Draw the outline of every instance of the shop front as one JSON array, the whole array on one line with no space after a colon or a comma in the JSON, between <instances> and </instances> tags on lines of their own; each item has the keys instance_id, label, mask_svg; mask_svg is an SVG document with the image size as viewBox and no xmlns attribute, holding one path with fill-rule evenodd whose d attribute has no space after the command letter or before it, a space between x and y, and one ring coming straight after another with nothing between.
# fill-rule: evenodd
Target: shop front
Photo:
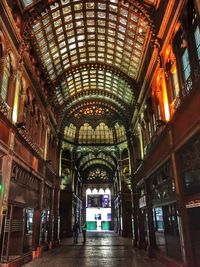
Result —
<instances>
[{"instance_id":1,"label":"shop front","mask_svg":"<svg viewBox=\"0 0 200 267\"><path fill-rule=\"evenodd\" d=\"M4 223L2 229L2 253L1 257L2 263L6 263L14 261L18 261L23 263L24 258L31 259L33 246L36 240L36 232L33 224L38 224L34 221L35 215L35 211L39 209L39 204L38 200L40 197L40 188L41 186L40 179L29 172L18 164L14 162L12 168L12 174L10 184L10 188L8 200L8 205Z\"/></svg>"},{"instance_id":2,"label":"shop front","mask_svg":"<svg viewBox=\"0 0 200 267\"><path fill-rule=\"evenodd\" d=\"M148 180L148 186L151 200L152 204L153 220L153 224L155 236L156 246L163 254L173 259L178 262L182 262L182 257L180 241L180 235L179 231L180 227L180 221L177 206L175 192L174 180L172 175L171 162L167 161L156 171L152 174Z\"/></svg>"},{"instance_id":3,"label":"shop front","mask_svg":"<svg viewBox=\"0 0 200 267\"><path fill-rule=\"evenodd\" d=\"M200 266L200 155L200 133L198 133L188 141L178 152L178 157L180 164L181 179L182 179L185 203L185 207L187 212L189 227L190 240L192 249L191 254L192 252L195 262L195 266Z\"/></svg>"}]
</instances>

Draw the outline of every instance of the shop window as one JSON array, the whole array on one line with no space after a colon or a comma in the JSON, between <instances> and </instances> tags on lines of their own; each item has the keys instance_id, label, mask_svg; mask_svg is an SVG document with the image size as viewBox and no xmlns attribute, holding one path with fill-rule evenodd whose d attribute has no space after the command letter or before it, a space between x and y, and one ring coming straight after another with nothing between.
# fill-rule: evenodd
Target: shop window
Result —
<instances>
[{"instance_id":1,"label":"shop window","mask_svg":"<svg viewBox=\"0 0 200 267\"><path fill-rule=\"evenodd\" d=\"M161 207L158 207L154 209L154 227L155 231L162 232L164 231L164 225L163 216L163 212Z\"/></svg>"},{"instance_id":2,"label":"shop window","mask_svg":"<svg viewBox=\"0 0 200 267\"><path fill-rule=\"evenodd\" d=\"M26 208L25 210L24 227L24 231L23 248L23 253L27 253L27 252L31 251L32 247L32 239L33 227L33 223L34 209L30 208Z\"/></svg>"},{"instance_id":3,"label":"shop window","mask_svg":"<svg viewBox=\"0 0 200 267\"><path fill-rule=\"evenodd\" d=\"M191 236L191 238L193 250L195 261L195 266L200 266L200 241L199 243L200 237L200 207L194 207L196 208L191 208L187 209L188 213L189 221L189 225Z\"/></svg>"},{"instance_id":4,"label":"shop window","mask_svg":"<svg viewBox=\"0 0 200 267\"><path fill-rule=\"evenodd\" d=\"M43 244L47 243L48 239L49 222L50 211L48 209L44 209L42 212L41 217L41 227L40 238L41 244Z\"/></svg>"},{"instance_id":5,"label":"shop window","mask_svg":"<svg viewBox=\"0 0 200 267\"><path fill-rule=\"evenodd\" d=\"M185 81L186 83L186 90L189 91L190 89L190 83L188 83L190 78L191 69L189 59L188 49L186 48L183 54L182 55L183 72Z\"/></svg>"},{"instance_id":6,"label":"shop window","mask_svg":"<svg viewBox=\"0 0 200 267\"><path fill-rule=\"evenodd\" d=\"M23 255L23 247L22 247L24 236L24 209L20 207L9 205L6 219L4 227L4 235L2 247L3 248L1 258L2 262L15 259L16 258L22 255Z\"/></svg>"},{"instance_id":7,"label":"shop window","mask_svg":"<svg viewBox=\"0 0 200 267\"><path fill-rule=\"evenodd\" d=\"M181 255L180 242L179 237L178 222L176 204L174 203L175 204L166 205L154 208L153 210L154 218L154 227L155 231L156 243L159 249L168 256L175 259L180 261L182 256Z\"/></svg>"},{"instance_id":8,"label":"shop window","mask_svg":"<svg viewBox=\"0 0 200 267\"><path fill-rule=\"evenodd\" d=\"M200 189L200 170L199 166L200 142L200 138L199 133L195 136L187 143L182 147L178 154L179 156L180 163L184 185L185 194L188 195L198 194L200 192L199 187Z\"/></svg>"},{"instance_id":9,"label":"shop window","mask_svg":"<svg viewBox=\"0 0 200 267\"><path fill-rule=\"evenodd\" d=\"M184 179L185 191L187 195L191 195L194 194L199 193L200 183L200 169L195 169L197 170L188 170L188 171L184 173Z\"/></svg>"}]
</instances>

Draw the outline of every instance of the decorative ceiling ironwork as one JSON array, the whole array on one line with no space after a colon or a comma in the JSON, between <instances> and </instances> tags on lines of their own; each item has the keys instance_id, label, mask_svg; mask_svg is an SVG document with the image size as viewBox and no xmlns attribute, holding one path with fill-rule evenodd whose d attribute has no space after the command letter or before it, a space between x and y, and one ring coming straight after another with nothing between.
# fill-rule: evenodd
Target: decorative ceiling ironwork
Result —
<instances>
[{"instance_id":1,"label":"decorative ceiling ironwork","mask_svg":"<svg viewBox=\"0 0 200 267\"><path fill-rule=\"evenodd\" d=\"M136 79L141 65L142 57L150 27L147 20L140 13L139 9L127 2L110 0L106 1L69 1L58 1L51 5L43 12L40 15L35 21L32 28L33 39L37 50L44 68L50 81L55 81L59 75L66 72L68 69L84 63L99 62L107 64L119 69L134 79ZM61 87L67 91L69 81L65 81Z\"/></svg>"},{"instance_id":2,"label":"decorative ceiling ironwork","mask_svg":"<svg viewBox=\"0 0 200 267\"><path fill-rule=\"evenodd\" d=\"M112 156L107 154L108 153L101 152L97 155L93 154L94 153L90 153L86 155L79 161L79 165L78 163L79 168L83 170L92 165L95 163L95 164L99 164L107 166L110 169L114 169L116 166L115 160Z\"/></svg>"},{"instance_id":3,"label":"decorative ceiling ironwork","mask_svg":"<svg viewBox=\"0 0 200 267\"><path fill-rule=\"evenodd\" d=\"M117 143L126 141L126 133L139 93L138 82L144 58L153 30L151 15L157 0L55 0L18 0L23 16L23 36L24 43L29 41L38 60L37 66L40 66L49 91L49 101L56 113L58 129L70 143L76 143L77 166L84 177L90 180L107 180L101 177L112 178L117 167L117 160L119 153ZM17 1L11 0L15 5Z\"/></svg>"},{"instance_id":4,"label":"decorative ceiling ironwork","mask_svg":"<svg viewBox=\"0 0 200 267\"><path fill-rule=\"evenodd\" d=\"M100 182L102 181L104 182L109 180L109 176L107 172L104 169L100 168L96 168L90 171L89 172L86 179L88 181L96 181Z\"/></svg>"},{"instance_id":5,"label":"decorative ceiling ironwork","mask_svg":"<svg viewBox=\"0 0 200 267\"><path fill-rule=\"evenodd\" d=\"M139 91L137 85L145 54L153 31L152 14L153 8L157 1L155 0L146 0L142 1L130 0L125 1L119 0L41 0L18 0L24 17L23 30L23 34L25 42L29 40L33 49L48 85L50 100L56 114L58 129L63 133L66 125L74 124L79 130L85 123L89 123L92 127L96 127L99 123L103 122L110 127L113 127L116 121L120 121L126 129L131 119L131 114L134 109Z\"/></svg>"}]
</instances>

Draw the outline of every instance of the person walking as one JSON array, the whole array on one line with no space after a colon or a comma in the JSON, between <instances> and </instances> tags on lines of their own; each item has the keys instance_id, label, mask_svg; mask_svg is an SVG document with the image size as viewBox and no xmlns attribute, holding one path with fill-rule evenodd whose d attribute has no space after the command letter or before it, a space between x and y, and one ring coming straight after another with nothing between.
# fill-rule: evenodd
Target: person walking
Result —
<instances>
[{"instance_id":1,"label":"person walking","mask_svg":"<svg viewBox=\"0 0 200 267\"><path fill-rule=\"evenodd\" d=\"M83 242L84 244L86 241L86 234L87 226L85 221L82 226Z\"/></svg>"},{"instance_id":2,"label":"person walking","mask_svg":"<svg viewBox=\"0 0 200 267\"><path fill-rule=\"evenodd\" d=\"M74 243L78 243L78 237L80 230L79 223L76 221L73 226L73 230L72 228L73 231Z\"/></svg>"}]
</instances>

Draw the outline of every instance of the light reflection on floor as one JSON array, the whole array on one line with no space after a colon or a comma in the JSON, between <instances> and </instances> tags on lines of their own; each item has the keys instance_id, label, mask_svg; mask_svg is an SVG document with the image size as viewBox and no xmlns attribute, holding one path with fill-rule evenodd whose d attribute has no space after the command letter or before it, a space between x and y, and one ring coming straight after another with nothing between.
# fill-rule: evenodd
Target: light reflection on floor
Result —
<instances>
[{"instance_id":1,"label":"light reflection on floor","mask_svg":"<svg viewBox=\"0 0 200 267\"><path fill-rule=\"evenodd\" d=\"M39 267L37 266L46 267L150 267L164 267L162 265L151 259L151 260L145 256L141 256L141 254L135 251L132 246L132 242L130 238L123 238L118 236L111 231L99 232L87 232L87 241L84 245L82 242L82 236L79 236L79 244L73 244L73 239L71 238L64 239L61 243L60 247L54 249L44 253L42 258L33 260L32 262L22 266L27 267Z\"/></svg>"}]
</instances>

